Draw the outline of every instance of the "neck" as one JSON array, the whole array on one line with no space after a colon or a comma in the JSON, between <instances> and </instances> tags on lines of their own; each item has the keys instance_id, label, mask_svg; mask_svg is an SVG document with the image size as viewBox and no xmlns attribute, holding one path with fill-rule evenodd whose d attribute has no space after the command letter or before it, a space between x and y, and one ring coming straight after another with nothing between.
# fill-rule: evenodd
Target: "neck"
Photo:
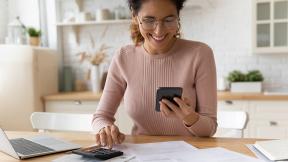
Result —
<instances>
[{"instance_id":1,"label":"neck","mask_svg":"<svg viewBox=\"0 0 288 162\"><path fill-rule=\"evenodd\" d=\"M144 42L143 46L147 53L154 55L155 55L163 53L167 53L173 46L177 38L173 38L169 43L166 48L160 49L154 49L150 47L149 47L148 43Z\"/></svg>"}]
</instances>

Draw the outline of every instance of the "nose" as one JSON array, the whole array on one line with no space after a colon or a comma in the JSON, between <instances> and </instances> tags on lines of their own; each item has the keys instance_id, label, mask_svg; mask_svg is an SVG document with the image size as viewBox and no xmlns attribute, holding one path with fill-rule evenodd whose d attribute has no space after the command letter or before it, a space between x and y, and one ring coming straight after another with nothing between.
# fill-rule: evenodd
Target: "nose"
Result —
<instances>
[{"instance_id":1,"label":"nose","mask_svg":"<svg viewBox=\"0 0 288 162\"><path fill-rule=\"evenodd\" d=\"M160 35L162 34L164 30L164 26L162 22L158 22L156 25L154 32L155 34Z\"/></svg>"}]
</instances>

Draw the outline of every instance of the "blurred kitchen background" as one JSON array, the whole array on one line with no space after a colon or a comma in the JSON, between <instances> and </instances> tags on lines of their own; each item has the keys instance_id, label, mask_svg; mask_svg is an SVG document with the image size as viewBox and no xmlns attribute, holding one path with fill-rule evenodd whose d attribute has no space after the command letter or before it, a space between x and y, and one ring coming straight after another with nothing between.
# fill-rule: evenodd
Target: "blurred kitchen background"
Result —
<instances>
[{"instance_id":1,"label":"blurred kitchen background","mask_svg":"<svg viewBox=\"0 0 288 162\"><path fill-rule=\"evenodd\" d=\"M65 113L94 113L99 100L111 58L117 49L124 45L132 43L129 30L131 16L125 0L24 0L0 0L0 117L0 126L12 130L31 129L28 118L32 111L41 111ZM288 0L187 0L181 15L181 29L183 38L205 42L213 49L217 67L218 109L225 111L241 111L247 114L243 128L243 137L268 138L284 138L288 137L288 92L288 61ZM129 133L131 121L120 108L116 118L120 125L126 125L120 128ZM10 121L21 113L25 113L22 124L26 122L26 126L19 126L19 122ZM30 42L32 36L37 34L37 30L41 30L39 46ZM29 72L19 68L22 61L27 62L22 66L26 67L28 61L33 65ZM26 104L29 110L25 111L22 102ZM32 26L36 31L27 32ZM238 85L239 82L247 84ZM125 107L122 103L120 107Z\"/></svg>"}]
</instances>

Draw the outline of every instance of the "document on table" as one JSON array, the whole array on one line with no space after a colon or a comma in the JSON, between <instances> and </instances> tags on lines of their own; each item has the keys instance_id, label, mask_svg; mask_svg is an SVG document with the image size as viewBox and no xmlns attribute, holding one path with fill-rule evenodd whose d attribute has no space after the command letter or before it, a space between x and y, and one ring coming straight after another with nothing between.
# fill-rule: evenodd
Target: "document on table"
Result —
<instances>
[{"instance_id":1,"label":"document on table","mask_svg":"<svg viewBox=\"0 0 288 162\"><path fill-rule=\"evenodd\" d=\"M142 144L132 144L126 143L119 145L115 145L114 149L123 151L126 157L126 158L115 160L121 162L127 161L132 162L232 162L230 161L237 162L266 162L249 156L248 156L222 148L218 147L214 148L203 149L199 149L183 141L171 141L169 142L148 143ZM82 159L77 156L77 160L75 159L75 155L68 155L61 158L54 160L54 162L60 162L65 161L74 162L83 161L88 162L87 159ZM94 160L95 161L90 160L89 162L99 162ZM114 162L112 158L109 162Z\"/></svg>"},{"instance_id":2,"label":"document on table","mask_svg":"<svg viewBox=\"0 0 288 162\"><path fill-rule=\"evenodd\" d=\"M251 144L248 144L246 145L255 155L256 156L260 159L264 160L266 162L275 162L275 161L270 160L264 155L259 151ZM276 161L279 162L288 162L288 160L283 160L281 161Z\"/></svg>"}]
</instances>

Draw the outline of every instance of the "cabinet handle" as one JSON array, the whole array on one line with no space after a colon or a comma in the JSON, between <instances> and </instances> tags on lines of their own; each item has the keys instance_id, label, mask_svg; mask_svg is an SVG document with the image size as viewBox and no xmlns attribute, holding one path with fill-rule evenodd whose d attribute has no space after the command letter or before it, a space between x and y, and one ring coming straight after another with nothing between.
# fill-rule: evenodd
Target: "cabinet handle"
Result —
<instances>
[{"instance_id":1,"label":"cabinet handle","mask_svg":"<svg viewBox=\"0 0 288 162\"><path fill-rule=\"evenodd\" d=\"M269 124L270 122L270 126L277 126L279 124L275 121L270 121Z\"/></svg>"},{"instance_id":2,"label":"cabinet handle","mask_svg":"<svg viewBox=\"0 0 288 162\"><path fill-rule=\"evenodd\" d=\"M80 100L76 100L73 102L77 105L81 105L82 103L82 101Z\"/></svg>"},{"instance_id":3,"label":"cabinet handle","mask_svg":"<svg viewBox=\"0 0 288 162\"><path fill-rule=\"evenodd\" d=\"M231 105L233 104L233 101L229 100L226 100L225 103Z\"/></svg>"}]
</instances>

